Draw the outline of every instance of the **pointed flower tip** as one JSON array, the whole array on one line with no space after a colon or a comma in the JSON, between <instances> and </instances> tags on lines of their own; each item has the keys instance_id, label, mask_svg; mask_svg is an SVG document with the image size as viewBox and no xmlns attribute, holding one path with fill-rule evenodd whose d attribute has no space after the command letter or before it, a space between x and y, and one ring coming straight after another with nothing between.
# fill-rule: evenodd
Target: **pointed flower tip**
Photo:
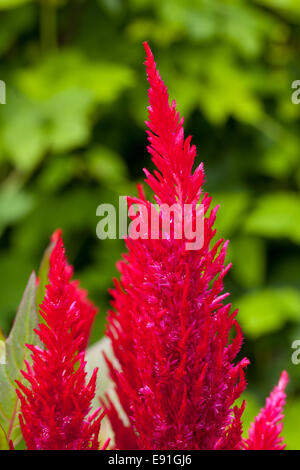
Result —
<instances>
[{"instance_id":1,"label":"pointed flower tip","mask_svg":"<svg viewBox=\"0 0 300 470\"><path fill-rule=\"evenodd\" d=\"M51 237L51 241L52 243L56 243L58 240L62 238L62 229L58 228L59 229L56 229L53 233Z\"/></svg>"},{"instance_id":2,"label":"pointed flower tip","mask_svg":"<svg viewBox=\"0 0 300 470\"><path fill-rule=\"evenodd\" d=\"M38 277L36 277L35 282L36 287L39 287L40 283L40 278ZM34 274L34 271L33 272Z\"/></svg>"},{"instance_id":3,"label":"pointed flower tip","mask_svg":"<svg viewBox=\"0 0 300 470\"><path fill-rule=\"evenodd\" d=\"M153 57L153 55L149 45L147 41L144 41L143 44L147 57Z\"/></svg>"},{"instance_id":4,"label":"pointed flower tip","mask_svg":"<svg viewBox=\"0 0 300 470\"><path fill-rule=\"evenodd\" d=\"M284 408L286 397L285 388L289 380L287 372L283 370L278 383L274 388L266 401L265 407L261 409L261 411L252 423L249 430L249 438L242 443L244 449L253 450L282 450L286 447L283 443L283 439L280 435L282 431L283 408Z\"/></svg>"},{"instance_id":5,"label":"pointed flower tip","mask_svg":"<svg viewBox=\"0 0 300 470\"><path fill-rule=\"evenodd\" d=\"M289 381L289 377L288 373L284 370L283 371L281 374L278 384L278 389L282 391L284 391Z\"/></svg>"}]
</instances>

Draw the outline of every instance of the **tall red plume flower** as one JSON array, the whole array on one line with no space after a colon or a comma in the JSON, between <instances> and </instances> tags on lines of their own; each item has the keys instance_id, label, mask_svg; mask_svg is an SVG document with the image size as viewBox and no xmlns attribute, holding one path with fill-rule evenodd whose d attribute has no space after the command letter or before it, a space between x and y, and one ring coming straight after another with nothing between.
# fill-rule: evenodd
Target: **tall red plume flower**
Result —
<instances>
[{"instance_id":1,"label":"tall red plume flower","mask_svg":"<svg viewBox=\"0 0 300 470\"><path fill-rule=\"evenodd\" d=\"M29 382L27 386L19 382L17 392L21 402L20 422L23 435L28 449L35 450L73 450L99 449L98 437L102 416L99 410L90 415L91 403L95 395L96 369L88 383L86 378L84 354L83 350L87 342L92 319L95 315L96 309L86 298L86 293L79 288L77 282L71 281L72 269L66 261L62 238L60 234L56 234L52 241L56 243L50 256L49 279L44 300L41 306L40 314L46 323L40 323L36 331L44 348L28 345L32 353L32 366L26 362L27 371L21 371L25 379Z\"/></svg>"},{"instance_id":2,"label":"tall red plume flower","mask_svg":"<svg viewBox=\"0 0 300 470\"><path fill-rule=\"evenodd\" d=\"M278 384L273 390L270 395L266 400L265 406L260 412L250 427L248 439L243 441L243 447L248 450L282 450L286 447L283 443L283 439L280 435L283 428L282 420L284 416L283 413L283 406L284 408L286 398L285 389L288 382L288 375L286 371L283 371Z\"/></svg>"},{"instance_id":3,"label":"tall red plume flower","mask_svg":"<svg viewBox=\"0 0 300 470\"><path fill-rule=\"evenodd\" d=\"M241 445L241 417L244 407L239 408L233 404L246 387L244 369L248 363L247 358L234 362L243 340L241 330L235 319L237 311L231 312L231 305L223 303L228 294L223 292L223 280L230 267L225 265L227 243L223 240L213 241L216 231L213 227L216 216L217 208L210 210L211 198L202 192L204 173L202 164L192 171L196 155L195 146L191 145L191 136L184 140L183 121L176 110L175 102L169 103L167 90L159 74L150 49L146 42L145 47L147 56L146 65L149 84L149 105L148 136L150 144L148 148L155 166L154 175L145 169L146 181L154 192L156 201L160 208L165 204L190 204L195 208L200 201L204 210L204 243L201 248L187 251L185 235L180 240L173 236L157 239L133 238L129 235L126 241L128 252L118 266L121 276L120 282L115 281L115 288L112 292L114 310L109 312L107 334L111 340L115 356L120 365L120 371L107 359L120 402L129 420L129 427L121 420L111 400L107 396L107 410L115 435L116 447L120 449L238 449ZM145 198L140 188L140 199L129 199L129 205L137 202L149 209L154 206ZM232 327L236 328L236 337L230 342Z\"/></svg>"}]
</instances>

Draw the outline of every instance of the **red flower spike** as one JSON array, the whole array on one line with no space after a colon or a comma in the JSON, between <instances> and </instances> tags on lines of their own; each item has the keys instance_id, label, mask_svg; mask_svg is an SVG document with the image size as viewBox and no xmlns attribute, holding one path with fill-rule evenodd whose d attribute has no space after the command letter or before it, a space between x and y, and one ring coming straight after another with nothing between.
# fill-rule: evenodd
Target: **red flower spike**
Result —
<instances>
[{"instance_id":1,"label":"red flower spike","mask_svg":"<svg viewBox=\"0 0 300 470\"><path fill-rule=\"evenodd\" d=\"M57 234L56 243L50 256L49 283L46 287L46 294L40 312L46 323L40 323L36 331L44 348L28 345L32 353L33 362L32 366L27 363L27 371L21 371L28 384L17 382L19 388L17 392L21 402L21 410L20 421L22 432L28 449L35 450L99 449L98 437L102 416L99 409L93 414L88 416L95 393L95 385L97 372L96 368L90 380L87 384L83 349L87 342L92 319L95 315L96 309L86 298L86 292L79 289L77 282L71 281L72 269L67 263L61 235Z\"/></svg>"},{"instance_id":2,"label":"red flower spike","mask_svg":"<svg viewBox=\"0 0 300 470\"><path fill-rule=\"evenodd\" d=\"M112 292L114 310L109 312L107 334L111 340L115 356L120 363L121 373L108 360L108 365L122 406L129 419L128 435L118 421L113 403L109 402L107 411L116 436L116 444L119 449L127 449L129 433L131 448L160 450L175 449L179 450L233 448L241 448L241 417L244 407L238 408L233 404L246 387L244 369L248 363L247 359L233 363L244 339L235 319L236 312L230 314L231 304L224 305L223 280L230 266L224 266L227 244L222 240L212 242L216 232L213 228L217 207L209 212L211 199L207 194L202 194L204 175L202 164L192 171L197 149L190 144L191 136L184 140L183 121L176 110L175 101L170 106L167 90L161 79L149 47L146 42L145 47L147 56L146 63L148 79L150 86L149 94L148 149L156 168L153 175L145 169L146 181L155 193L155 198L161 209L163 204L191 204L194 208L200 201L204 209L204 243L201 249L186 250L186 238L178 239L171 235L168 239L134 239L129 236L126 240L128 252L118 266L121 276L120 283L115 282L115 288ZM139 198L128 198L129 205L136 202L151 209L153 205L143 196L143 191L139 188ZM234 324L238 333L234 341L229 345L229 334ZM174 218L170 221L174 227Z\"/></svg>"},{"instance_id":3,"label":"red flower spike","mask_svg":"<svg viewBox=\"0 0 300 470\"><path fill-rule=\"evenodd\" d=\"M283 406L284 408L286 398L285 389L289 379L286 371L283 371L278 384L273 390L270 395L266 400L265 406L260 412L251 425L249 431L249 438L243 441L243 448L249 450L282 450L286 447L283 443L283 439L280 435L283 428L282 420L284 416L283 413Z\"/></svg>"}]
</instances>

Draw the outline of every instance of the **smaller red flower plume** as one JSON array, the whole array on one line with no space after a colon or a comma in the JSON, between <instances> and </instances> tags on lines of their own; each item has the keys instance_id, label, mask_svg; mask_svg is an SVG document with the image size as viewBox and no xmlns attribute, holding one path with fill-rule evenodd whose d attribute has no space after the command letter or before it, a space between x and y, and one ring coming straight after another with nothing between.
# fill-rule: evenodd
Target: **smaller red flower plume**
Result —
<instances>
[{"instance_id":1,"label":"smaller red flower plume","mask_svg":"<svg viewBox=\"0 0 300 470\"><path fill-rule=\"evenodd\" d=\"M266 400L265 406L260 412L250 427L248 439L244 440L243 445L244 449L251 450L282 450L286 447L283 443L283 439L280 435L283 428L282 420L284 416L283 413L283 406L284 408L286 398L285 389L289 379L286 371L283 371L278 384L273 390L270 395Z\"/></svg>"},{"instance_id":2,"label":"smaller red flower plume","mask_svg":"<svg viewBox=\"0 0 300 470\"><path fill-rule=\"evenodd\" d=\"M102 416L99 410L90 415L91 403L95 394L95 387L97 372L96 368L88 384L86 378L84 354L83 350L87 343L91 325L96 312L95 308L86 298L86 292L79 289L77 281L71 281L73 268L67 264L61 235L59 234L51 239L56 243L50 256L49 283L46 287L46 295L41 306L40 314L46 323L40 323L36 331L44 347L26 345L32 352L33 365L26 363L27 371L22 371L23 376L30 383L26 386L19 382L17 392L21 402L20 424L27 447L32 450L78 450L99 449L98 438Z\"/></svg>"},{"instance_id":3,"label":"smaller red flower plume","mask_svg":"<svg viewBox=\"0 0 300 470\"><path fill-rule=\"evenodd\" d=\"M79 341L78 347L79 351L84 351L88 343L91 330L96 315L98 310L87 297L88 293L86 290L81 288L78 280L71 280L69 281L70 297L76 298L78 306L77 312L74 316L74 320L73 327L74 335ZM62 237L62 229L58 229L51 235L51 241L54 245L57 244ZM66 257L65 260L65 269L70 279L73 274L73 267L67 263Z\"/></svg>"}]
</instances>

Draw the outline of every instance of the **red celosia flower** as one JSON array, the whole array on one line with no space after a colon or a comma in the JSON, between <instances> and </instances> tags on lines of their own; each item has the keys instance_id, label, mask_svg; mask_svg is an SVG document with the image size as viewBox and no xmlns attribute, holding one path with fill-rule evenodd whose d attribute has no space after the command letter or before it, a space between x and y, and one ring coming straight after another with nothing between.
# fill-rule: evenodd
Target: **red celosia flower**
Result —
<instances>
[{"instance_id":1,"label":"red celosia flower","mask_svg":"<svg viewBox=\"0 0 300 470\"><path fill-rule=\"evenodd\" d=\"M245 388L244 369L248 363L247 359L233 363L242 343L242 333L235 319L237 311L230 313L231 305L222 303L228 294L223 293L223 279L230 267L224 265L227 243L222 240L211 242L216 232L213 228L217 207L209 212L211 198L206 194L201 196L204 174L202 164L193 171L196 148L190 145L191 138L184 139L183 122L176 110L175 102L169 105L167 90L159 75L149 46L145 44L147 56L146 64L149 84L149 151L157 168L152 176L146 169L146 181L155 193L155 198L160 207L164 204L190 204L195 208L200 201L204 209L204 244L200 250L186 250L186 238L178 239L173 235L162 239L134 239L129 235L126 241L128 252L118 266L121 273L121 280L112 293L114 310L109 313L107 333L112 342L114 353L121 366L121 373L107 360L121 404L129 419L130 427L124 426L108 396L108 414L115 433L116 447L120 449L235 449L241 446L241 417L244 405L240 409L233 404ZM140 199L130 199L129 204L136 202L150 209L152 205L140 192ZM230 344L229 335L234 325L238 333ZM171 221L174 228L174 217Z\"/></svg>"},{"instance_id":2,"label":"red celosia flower","mask_svg":"<svg viewBox=\"0 0 300 470\"><path fill-rule=\"evenodd\" d=\"M280 435L283 428L282 420L284 416L283 413L283 406L284 408L286 398L285 389L288 382L288 374L283 370L278 385L273 390L270 395L266 400L265 407L260 412L250 427L248 439L243 441L243 448L250 450L282 450L286 447L283 443L283 439Z\"/></svg>"},{"instance_id":3,"label":"red celosia flower","mask_svg":"<svg viewBox=\"0 0 300 470\"><path fill-rule=\"evenodd\" d=\"M34 450L95 449L99 447L98 436L102 417L99 410L88 416L95 393L96 368L88 384L86 380L85 363L83 350L87 342L90 327L96 311L93 305L86 300L86 293L78 288L78 284L71 280L72 268L67 264L62 239L60 235L54 240L56 243L50 256L49 281L40 313L46 323L40 323L36 331L44 347L27 345L32 352L33 366L26 363L27 371L21 372L29 383L28 387L18 382L19 389L17 392L21 402L20 424L27 447Z\"/></svg>"},{"instance_id":4,"label":"red celosia flower","mask_svg":"<svg viewBox=\"0 0 300 470\"><path fill-rule=\"evenodd\" d=\"M87 299L88 292L81 288L78 280L70 280L69 282L70 296L76 299L78 308L74 313L72 330L76 339L78 338L79 342L78 347L79 351L84 351L87 345L94 320L98 310L88 298ZM57 229L51 236L51 242L56 244L61 239L62 233L61 229ZM73 267L68 264L65 258L65 270L70 279L73 274Z\"/></svg>"}]
</instances>

